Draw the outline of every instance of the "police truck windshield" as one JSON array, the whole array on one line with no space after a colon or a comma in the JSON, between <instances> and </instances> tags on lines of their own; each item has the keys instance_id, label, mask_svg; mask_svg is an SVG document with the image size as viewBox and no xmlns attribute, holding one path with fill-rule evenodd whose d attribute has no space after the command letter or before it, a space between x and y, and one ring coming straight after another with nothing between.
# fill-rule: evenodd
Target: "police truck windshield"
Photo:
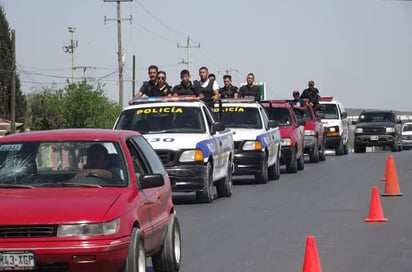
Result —
<instances>
[{"instance_id":1,"label":"police truck windshield","mask_svg":"<svg viewBox=\"0 0 412 272\"><path fill-rule=\"evenodd\" d=\"M245 128L260 129L262 128L262 124L258 109L256 108L250 108L238 106L236 107L224 107L220 109L218 108L213 108L216 115L222 114L221 115L222 120L226 127L231 128ZM223 111L220 113L219 111Z\"/></svg>"},{"instance_id":2,"label":"police truck windshield","mask_svg":"<svg viewBox=\"0 0 412 272\"><path fill-rule=\"evenodd\" d=\"M200 108L191 107L171 106L161 107L157 106L153 107L147 106L149 107L143 108L131 109L123 112L120 116L115 129L134 130L143 134L172 133L205 133L205 127Z\"/></svg>"}]
</instances>

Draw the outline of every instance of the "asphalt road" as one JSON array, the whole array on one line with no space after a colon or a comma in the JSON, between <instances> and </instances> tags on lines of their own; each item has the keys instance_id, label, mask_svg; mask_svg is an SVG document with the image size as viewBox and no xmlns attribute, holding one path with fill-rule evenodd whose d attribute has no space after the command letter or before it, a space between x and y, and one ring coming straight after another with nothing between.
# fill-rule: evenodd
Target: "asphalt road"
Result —
<instances>
[{"instance_id":1,"label":"asphalt road","mask_svg":"<svg viewBox=\"0 0 412 272\"><path fill-rule=\"evenodd\" d=\"M192 194L175 195L174 199L181 225L182 237L182 272L247 271L261 272L276 271L281 272L302 271L306 239L310 234L315 237L321 265L323 271L345 272L362 271L381 271L408 272L412 271L412 151L405 151L398 153L382 152L378 153L350 154L346 156L328 155L326 161L315 164L305 163L305 169L295 174L282 173L280 180L263 185L253 184L251 179L236 178L233 197L217 199L211 204L197 204ZM365 223L364 219L368 217L369 212L372 186L378 186L379 192L383 192L385 183L379 180L384 175L386 158L390 155L394 156L400 189L404 196L380 198L384 214L389 220L385 223Z\"/></svg>"}]
</instances>

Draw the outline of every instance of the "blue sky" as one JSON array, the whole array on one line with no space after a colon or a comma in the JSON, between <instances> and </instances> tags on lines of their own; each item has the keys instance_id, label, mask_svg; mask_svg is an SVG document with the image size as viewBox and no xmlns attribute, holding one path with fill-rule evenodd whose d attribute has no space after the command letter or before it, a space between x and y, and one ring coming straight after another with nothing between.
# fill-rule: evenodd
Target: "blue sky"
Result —
<instances>
[{"instance_id":1,"label":"blue sky","mask_svg":"<svg viewBox=\"0 0 412 272\"><path fill-rule=\"evenodd\" d=\"M125 61L124 105L131 96L132 84L132 56L136 55L136 88L147 78L147 67L152 63L166 71L169 84L174 85L179 82L179 71L188 67L182 61L187 61L185 49L176 46L186 44L187 36L190 36L192 45L200 44L200 48L192 48L190 54L190 69L193 79L198 79L198 68L204 66L217 75L219 85L223 85L222 76L229 70L236 86L244 82L247 73L254 72L257 82L266 82L269 98L290 98L294 89L303 90L307 85L308 80L314 80L322 95L332 95L349 108L377 108L399 110L412 110L410 99L412 74L412 1L368 0L307 0L269 1L263 0L249 1L243 0L209 1L177 0L137 0L121 3L122 18L134 17L131 25L128 21L122 21L122 39ZM71 76L71 55L63 52L62 46L69 45L71 37L67 27L76 27L76 35L79 45L75 52L75 66L89 67L84 74L82 69L75 70L77 78L88 77L91 83L100 82L106 84L106 93L113 101L118 101L117 48L117 27L114 21L104 22L104 17L111 19L116 17L116 4L97 0L72 0L68 1L44 0L0 0L3 6L11 28L16 30L17 62L23 92L29 92L50 86L62 87Z\"/></svg>"}]
</instances>

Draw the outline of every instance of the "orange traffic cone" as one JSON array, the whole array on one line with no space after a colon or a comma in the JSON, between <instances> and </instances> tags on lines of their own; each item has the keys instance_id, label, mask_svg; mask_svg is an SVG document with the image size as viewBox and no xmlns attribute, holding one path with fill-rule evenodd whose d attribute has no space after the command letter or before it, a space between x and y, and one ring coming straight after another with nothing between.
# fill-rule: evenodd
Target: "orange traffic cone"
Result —
<instances>
[{"instance_id":1,"label":"orange traffic cone","mask_svg":"<svg viewBox=\"0 0 412 272\"><path fill-rule=\"evenodd\" d=\"M315 238L312 236L308 236L306 240L305 256L304 257L303 272L320 272L322 271L320 262L316 246Z\"/></svg>"},{"instance_id":2,"label":"orange traffic cone","mask_svg":"<svg viewBox=\"0 0 412 272\"><path fill-rule=\"evenodd\" d=\"M383 177L379 180L382 181L387 181L387 173L389 165L388 162L389 164L389 158L391 157L393 158L392 154L391 156L390 154L386 160L385 169L385 171Z\"/></svg>"},{"instance_id":3,"label":"orange traffic cone","mask_svg":"<svg viewBox=\"0 0 412 272\"><path fill-rule=\"evenodd\" d=\"M373 188L372 186L372 193L371 197L370 206L369 216L363 221L368 222L386 222L388 219L384 217L380 201L378 189L375 185Z\"/></svg>"},{"instance_id":4,"label":"orange traffic cone","mask_svg":"<svg viewBox=\"0 0 412 272\"><path fill-rule=\"evenodd\" d=\"M403 195L400 191L395 163L393 156L389 156L388 158L388 162L387 179L385 185L384 194L383 192L382 196L401 196Z\"/></svg>"}]
</instances>

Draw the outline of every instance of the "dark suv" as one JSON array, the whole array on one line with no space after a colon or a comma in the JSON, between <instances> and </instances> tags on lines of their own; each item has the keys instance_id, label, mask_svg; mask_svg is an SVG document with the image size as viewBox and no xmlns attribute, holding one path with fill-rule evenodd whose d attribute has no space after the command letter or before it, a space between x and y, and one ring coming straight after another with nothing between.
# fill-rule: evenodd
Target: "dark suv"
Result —
<instances>
[{"instance_id":1,"label":"dark suv","mask_svg":"<svg viewBox=\"0 0 412 272\"><path fill-rule=\"evenodd\" d=\"M367 146L376 146L389 147L393 152L402 150L401 133L401 120L397 117L395 113L391 111L373 110L369 111L363 111L360 115L357 121L352 122L357 125L354 131L354 153L364 153Z\"/></svg>"}]
</instances>

